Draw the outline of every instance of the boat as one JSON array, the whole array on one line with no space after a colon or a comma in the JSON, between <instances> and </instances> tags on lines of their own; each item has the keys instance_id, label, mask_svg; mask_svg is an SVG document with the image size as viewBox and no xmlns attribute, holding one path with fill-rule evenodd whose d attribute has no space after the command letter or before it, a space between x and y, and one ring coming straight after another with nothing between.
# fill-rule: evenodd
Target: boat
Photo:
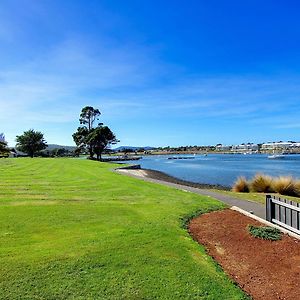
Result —
<instances>
[{"instance_id":1,"label":"boat","mask_svg":"<svg viewBox=\"0 0 300 300\"><path fill-rule=\"evenodd\" d=\"M275 154L268 156L268 159L284 159L286 156L282 154Z\"/></svg>"}]
</instances>

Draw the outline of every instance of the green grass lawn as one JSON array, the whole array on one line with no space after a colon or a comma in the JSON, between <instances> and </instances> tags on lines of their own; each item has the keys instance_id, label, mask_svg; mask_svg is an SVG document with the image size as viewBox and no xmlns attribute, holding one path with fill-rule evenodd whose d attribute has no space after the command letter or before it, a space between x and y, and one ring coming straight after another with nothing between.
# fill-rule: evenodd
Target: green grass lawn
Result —
<instances>
[{"instance_id":1,"label":"green grass lawn","mask_svg":"<svg viewBox=\"0 0 300 300\"><path fill-rule=\"evenodd\" d=\"M181 218L199 209L204 212L222 208L222 204L209 198L146 182L114 173L110 171L113 165L78 159L0 159L0 299L164 299L245 299L243 292L230 280L197 243L192 240L182 225Z\"/></svg>"}]
</instances>

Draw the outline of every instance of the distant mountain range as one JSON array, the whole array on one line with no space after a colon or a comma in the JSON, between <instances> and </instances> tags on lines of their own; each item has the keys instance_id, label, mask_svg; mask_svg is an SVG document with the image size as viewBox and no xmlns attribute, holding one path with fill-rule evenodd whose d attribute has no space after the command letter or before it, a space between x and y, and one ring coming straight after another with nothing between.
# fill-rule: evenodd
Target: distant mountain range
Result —
<instances>
[{"instance_id":1,"label":"distant mountain range","mask_svg":"<svg viewBox=\"0 0 300 300\"><path fill-rule=\"evenodd\" d=\"M63 148L67 150L72 151L76 149L76 146L67 146L55 144L48 144L46 150L49 150L50 151L54 149L63 149Z\"/></svg>"},{"instance_id":2,"label":"distant mountain range","mask_svg":"<svg viewBox=\"0 0 300 300\"><path fill-rule=\"evenodd\" d=\"M155 149L155 147L145 146L146 147L142 147L126 146L121 146L119 147L111 150L119 151L123 151L124 149L128 149L134 151L136 151L140 149L143 149L147 151L147 150L151 150Z\"/></svg>"},{"instance_id":3,"label":"distant mountain range","mask_svg":"<svg viewBox=\"0 0 300 300\"><path fill-rule=\"evenodd\" d=\"M137 150L142 149L146 150L146 151L155 149L155 147L146 146L144 147L138 146L140 147L130 146L120 146L111 150L118 151L123 151L124 149L128 149L134 151L139 151ZM76 146L67 146L55 144L48 144L46 150L48 150L50 151L54 149L61 149L63 148L67 150L72 151L76 149Z\"/></svg>"}]
</instances>

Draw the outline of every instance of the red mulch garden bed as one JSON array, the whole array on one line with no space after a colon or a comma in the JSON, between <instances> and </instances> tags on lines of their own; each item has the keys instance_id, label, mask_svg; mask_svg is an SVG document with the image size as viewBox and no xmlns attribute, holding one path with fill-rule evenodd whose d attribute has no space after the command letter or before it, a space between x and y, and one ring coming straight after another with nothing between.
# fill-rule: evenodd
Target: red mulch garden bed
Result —
<instances>
[{"instance_id":1,"label":"red mulch garden bed","mask_svg":"<svg viewBox=\"0 0 300 300\"><path fill-rule=\"evenodd\" d=\"M277 241L264 240L251 236L247 229L247 225L264 225L238 212L229 209L223 210L201 215L190 222L189 231L193 238L206 247L208 253L212 256L243 290L255 299L271 300L278 299L291 299L295 300L300 299L300 241L287 235L283 235L281 240Z\"/></svg>"}]
</instances>

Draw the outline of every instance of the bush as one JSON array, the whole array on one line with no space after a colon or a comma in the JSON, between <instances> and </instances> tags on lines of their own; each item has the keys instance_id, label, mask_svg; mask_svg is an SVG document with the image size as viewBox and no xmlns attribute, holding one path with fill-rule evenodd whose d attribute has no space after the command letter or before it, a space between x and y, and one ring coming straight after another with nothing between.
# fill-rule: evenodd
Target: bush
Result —
<instances>
[{"instance_id":1,"label":"bush","mask_svg":"<svg viewBox=\"0 0 300 300\"><path fill-rule=\"evenodd\" d=\"M282 235L281 231L276 228L271 227L267 226L258 226L248 225L248 230L252 236L263 239L268 240L277 241L275 240L280 240Z\"/></svg>"},{"instance_id":2,"label":"bush","mask_svg":"<svg viewBox=\"0 0 300 300\"><path fill-rule=\"evenodd\" d=\"M271 193L274 192L273 185L273 180L270 176L262 174L256 174L252 180L251 183L251 190L255 192Z\"/></svg>"},{"instance_id":3,"label":"bush","mask_svg":"<svg viewBox=\"0 0 300 300\"><path fill-rule=\"evenodd\" d=\"M249 184L246 179L245 177L238 177L238 178L234 184L232 190L235 192L247 192L245 193L249 192Z\"/></svg>"},{"instance_id":4,"label":"bush","mask_svg":"<svg viewBox=\"0 0 300 300\"><path fill-rule=\"evenodd\" d=\"M273 181L273 189L278 193L284 195L294 196L298 195L298 188L296 187L296 183L291 176L281 176L276 178Z\"/></svg>"},{"instance_id":5,"label":"bush","mask_svg":"<svg viewBox=\"0 0 300 300\"><path fill-rule=\"evenodd\" d=\"M294 183L294 185L296 196L300 197L300 180L295 180Z\"/></svg>"}]
</instances>

